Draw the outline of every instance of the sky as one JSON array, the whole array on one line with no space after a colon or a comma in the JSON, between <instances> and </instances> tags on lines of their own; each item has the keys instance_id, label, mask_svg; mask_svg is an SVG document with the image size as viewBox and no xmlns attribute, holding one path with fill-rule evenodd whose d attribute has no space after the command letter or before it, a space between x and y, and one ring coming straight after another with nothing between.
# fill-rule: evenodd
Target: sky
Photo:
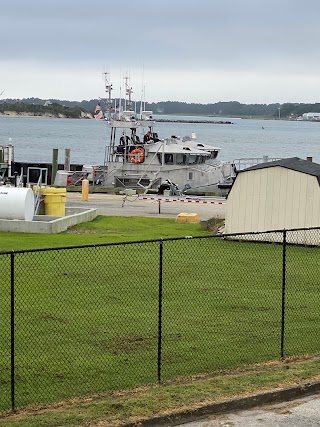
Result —
<instances>
[{"instance_id":1,"label":"sky","mask_svg":"<svg viewBox=\"0 0 320 427\"><path fill-rule=\"evenodd\" d=\"M112 97L123 95L124 77L129 75L135 101L144 99L148 102L175 101L206 104L222 101L236 101L248 104L257 103L261 104L293 102L310 103L319 102L320 78L320 0L265 0L116 0L16 0L1 2L0 15L0 94L0 99L37 97L43 99L88 100L106 96L103 77L105 72L113 86Z\"/></svg>"}]
</instances>

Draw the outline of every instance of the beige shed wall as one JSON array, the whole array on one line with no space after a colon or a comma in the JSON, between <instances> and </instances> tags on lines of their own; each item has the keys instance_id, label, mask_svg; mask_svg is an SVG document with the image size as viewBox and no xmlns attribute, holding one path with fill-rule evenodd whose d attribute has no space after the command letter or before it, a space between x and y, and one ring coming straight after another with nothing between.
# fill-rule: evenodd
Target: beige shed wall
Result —
<instances>
[{"instance_id":1,"label":"beige shed wall","mask_svg":"<svg viewBox=\"0 0 320 427\"><path fill-rule=\"evenodd\" d=\"M240 173L237 177L227 199L225 225L225 233L232 233L297 228L320 226L320 188L316 177L281 167L271 167L262 169Z\"/></svg>"}]
</instances>

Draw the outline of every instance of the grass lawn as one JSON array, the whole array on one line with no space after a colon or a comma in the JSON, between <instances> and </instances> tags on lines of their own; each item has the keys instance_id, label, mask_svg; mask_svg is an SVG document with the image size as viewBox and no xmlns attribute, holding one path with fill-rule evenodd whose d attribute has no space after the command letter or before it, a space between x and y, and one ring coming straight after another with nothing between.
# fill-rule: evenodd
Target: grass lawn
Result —
<instances>
[{"instance_id":1,"label":"grass lawn","mask_svg":"<svg viewBox=\"0 0 320 427\"><path fill-rule=\"evenodd\" d=\"M177 223L174 219L170 219L131 217L120 217L98 216L94 221L80 224L73 227L69 230L65 232L57 234L36 234L0 232L0 251L6 251L37 248L79 245L129 241L138 241L146 239L154 239L172 237L181 237L187 235L198 236L211 234L201 229L200 224Z\"/></svg>"},{"instance_id":2,"label":"grass lawn","mask_svg":"<svg viewBox=\"0 0 320 427\"><path fill-rule=\"evenodd\" d=\"M282 246L275 244L234 242L212 237L198 225L176 224L174 220L143 218L120 218L100 217L91 223L77 226L70 232L57 235L17 235L6 233L1 234L2 250L114 242L111 246L97 246L75 249L19 253L15 255L15 321L16 403L18 407L30 404L45 404L76 397L153 383L157 382L159 326L158 321L159 281L162 277L162 332L161 377L164 381L182 376L219 371L280 358L282 271ZM319 248L287 247L287 291L285 348L287 356L319 352L319 282ZM0 337L3 344L0 350L0 410L10 408L10 255L1 255L0 262L2 297L0 316ZM204 236L200 238L163 242L161 252L159 242L116 244L122 241L185 236ZM162 276L159 275L160 254L163 261Z\"/></svg>"},{"instance_id":3,"label":"grass lawn","mask_svg":"<svg viewBox=\"0 0 320 427\"><path fill-rule=\"evenodd\" d=\"M307 384L313 381L319 381L320 358L314 357L251 366L241 370L237 370L199 377L193 376L160 385L151 385L133 389L102 393L103 394L61 402L55 405L44 407L31 407L15 413L0 415L0 427L55 427L59 426L70 427L93 427L100 426L117 427L129 423L138 423L159 416L173 416L187 411L190 415L195 410L223 401L279 388Z\"/></svg>"}]
</instances>

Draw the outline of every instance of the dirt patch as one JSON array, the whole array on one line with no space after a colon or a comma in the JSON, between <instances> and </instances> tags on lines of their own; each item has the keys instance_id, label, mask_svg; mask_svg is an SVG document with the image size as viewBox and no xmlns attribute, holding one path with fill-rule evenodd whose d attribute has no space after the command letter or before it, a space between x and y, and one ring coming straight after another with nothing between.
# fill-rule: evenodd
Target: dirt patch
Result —
<instances>
[{"instance_id":1,"label":"dirt patch","mask_svg":"<svg viewBox=\"0 0 320 427\"><path fill-rule=\"evenodd\" d=\"M104 350L109 352L115 355L121 353L126 353L133 352L139 350L149 350L156 347L157 341L157 337L130 336L124 336L122 337L113 337L109 339L101 341L100 345Z\"/></svg>"},{"instance_id":2,"label":"dirt patch","mask_svg":"<svg viewBox=\"0 0 320 427\"><path fill-rule=\"evenodd\" d=\"M203 230L206 230L215 234L222 231L221 230L224 228L224 219L222 218L215 218L215 217L208 220L204 221L201 222L201 226Z\"/></svg>"},{"instance_id":3,"label":"dirt patch","mask_svg":"<svg viewBox=\"0 0 320 427\"><path fill-rule=\"evenodd\" d=\"M78 234L76 235L85 234L121 234L121 232L118 232L114 230L100 229L89 229L79 228L81 229L75 228L71 228L67 230L66 229L65 234Z\"/></svg>"}]
</instances>

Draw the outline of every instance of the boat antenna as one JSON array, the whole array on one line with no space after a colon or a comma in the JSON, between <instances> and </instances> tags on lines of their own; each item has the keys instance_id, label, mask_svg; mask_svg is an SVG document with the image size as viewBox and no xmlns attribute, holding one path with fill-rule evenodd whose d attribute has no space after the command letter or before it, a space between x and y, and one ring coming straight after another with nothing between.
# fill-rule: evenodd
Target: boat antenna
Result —
<instances>
[{"instance_id":1,"label":"boat antenna","mask_svg":"<svg viewBox=\"0 0 320 427\"><path fill-rule=\"evenodd\" d=\"M141 93L140 110L140 120L142 120L142 110L143 106L144 90L144 65L143 63L142 76L142 82Z\"/></svg>"},{"instance_id":2,"label":"boat antenna","mask_svg":"<svg viewBox=\"0 0 320 427\"><path fill-rule=\"evenodd\" d=\"M132 88L130 85L130 76L126 75L124 78L125 82L125 111L127 108L127 98L126 98L128 95L128 106L129 110L131 110L132 106L131 94L133 93ZM128 82L129 81L129 84Z\"/></svg>"},{"instance_id":3,"label":"boat antenna","mask_svg":"<svg viewBox=\"0 0 320 427\"><path fill-rule=\"evenodd\" d=\"M122 113L121 115L122 111L122 89L121 80L122 80L120 76L120 81L119 98L119 102L118 111L119 109L118 117L120 120Z\"/></svg>"},{"instance_id":4,"label":"boat antenna","mask_svg":"<svg viewBox=\"0 0 320 427\"><path fill-rule=\"evenodd\" d=\"M142 120L143 103L144 93L144 87L142 84L141 94L140 109L140 120Z\"/></svg>"},{"instance_id":5,"label":"boat antenna","mask_svg":"<svg viewBox=\"0 0 320 427\"><path fill-rule=\"evenodd\" d=\"M124 76L124 83L125 89L124 104L124 111L126 111L127 107L127 101L126 97L127 93L127 84L128 76Z\"/></svg>"},{"instance_id":6,"label":"boat antenna","mask_svg":"<svg viewBox=\"0 0 320 427\"><path fill-rule=\"evenodd\" d=\"M111 119L111 113L112 105L111 96L111 92L113 89L112 85L109 80L109 73L105 72L104 74L105 84L105 89L108 94L107 106L108 112L108 118Z\"/></svg>"}]
</instances>

